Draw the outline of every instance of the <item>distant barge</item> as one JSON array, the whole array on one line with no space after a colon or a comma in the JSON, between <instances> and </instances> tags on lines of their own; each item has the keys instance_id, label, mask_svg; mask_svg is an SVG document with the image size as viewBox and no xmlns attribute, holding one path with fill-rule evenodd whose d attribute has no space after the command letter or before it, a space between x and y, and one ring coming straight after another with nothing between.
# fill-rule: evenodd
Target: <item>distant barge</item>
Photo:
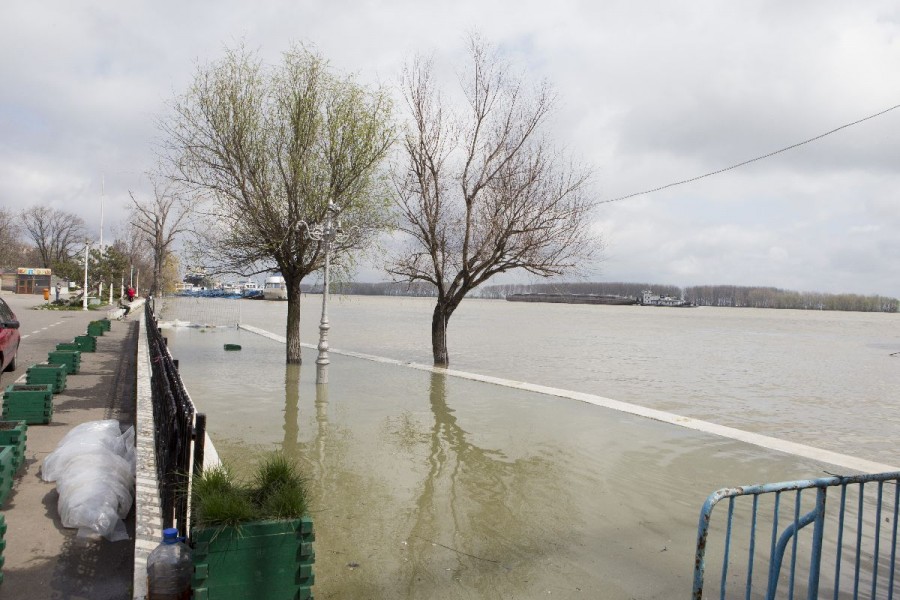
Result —
<instances>
[{"instance_id":1,"label":"distant barge","mask_svg":"<svg viewBox=\"0 0 900 600\"><path fill-rule=\"evenodd\" d=\"M662 296L654 294L649 290L644 290L640 299L640 304L647 306L685 307L694 307L692 303L676 297L665 295Z\"/></svg>"},{"instance_id":2,"label":"distant barge","mask_svg":"<svg viewBox=\"0 0 900 600\"><path fill-rule=\"evenodd\" d=\"M630 297L611 295L575 294L557 294L535 293L526 293L524 294L511 294L506 296L506 300L516 302L534 302L557 303L582 304L611 305L634 305L640 303L636 298Z\"/></svg>"},{"instance_id":3,"label":"distant barge","mask_svg":"<svg viewBox=\"0 0 900 600\"><path fill-rule=\"evenodd\" d=\"M537 293L509 294L505 299L513 302L532 302L607 305L632 305L682 307L693 307L692 303L670 296L659 296L648 290L639 298L624 296L604 294L559 294Z\"/></svg>"}]
</instances>

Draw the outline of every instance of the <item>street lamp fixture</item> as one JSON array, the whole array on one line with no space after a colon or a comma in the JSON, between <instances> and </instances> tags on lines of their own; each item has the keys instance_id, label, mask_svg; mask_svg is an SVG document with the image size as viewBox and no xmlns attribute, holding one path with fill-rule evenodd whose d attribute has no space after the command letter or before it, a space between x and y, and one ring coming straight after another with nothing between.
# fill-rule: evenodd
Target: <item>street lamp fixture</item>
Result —
<instances>
[{"instance_id":1,"label":"street lamp fixture","mask_svg":"<svg viewBox=\"0 0 900 600\"><path fill-rule=\"evenodd\" d=\"M341 210L329 199L324 222L311 225L302 220L297 223L297 231L304 230L309 239L319 242L324 245L325 258L324 269L324 280L321 321L319 327L320 332L318 348L316 384L328 384L328 366L330 362L328 354L328 333L330 326L327 311L330 282L330 255L333 248L334 242L343 243L349 238L353 229L359 229L355 227L351 228L351 232L344 231L341 225L339 215Z\"/></svg>"}]
</instances>

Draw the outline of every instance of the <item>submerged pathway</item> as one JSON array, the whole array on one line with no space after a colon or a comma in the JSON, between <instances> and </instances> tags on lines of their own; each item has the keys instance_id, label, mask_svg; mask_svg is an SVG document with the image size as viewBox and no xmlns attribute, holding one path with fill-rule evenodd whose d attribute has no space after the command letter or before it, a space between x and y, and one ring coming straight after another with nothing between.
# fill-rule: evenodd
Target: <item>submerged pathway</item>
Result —
<instances>
[{"instance_id":1,"label":"submerged pathway","mask_svg":"<svg viewBox=\"0 0 900 600\"><path fill-rule=\"evenodd\" d=\"M806 458L865 473L878 473L892 471L900 471L900 467L881 463L739 429L620 401L596 395L473 373L442 368L355 352L329 348L330 353L429 372L439 372L449 376L521 390L580 401L620 412L634 415L750 444L766 449ZM285 344L286 337L249 325L240 324L239 328ZM315 349L316 345L303 343L302 346Z\"/></svg>"}]
</instances>

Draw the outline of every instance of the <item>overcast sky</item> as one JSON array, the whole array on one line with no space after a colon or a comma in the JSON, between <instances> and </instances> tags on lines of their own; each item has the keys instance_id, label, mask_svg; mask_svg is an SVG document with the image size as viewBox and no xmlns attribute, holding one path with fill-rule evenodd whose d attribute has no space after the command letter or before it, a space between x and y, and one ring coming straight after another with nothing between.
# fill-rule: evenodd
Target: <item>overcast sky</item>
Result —
<instances>
[{"instance_id":1,"label":"overcast sky","mask_svg":"<svg viewBox=\"0 0 900 600\"><path fill-rule=\"evenodd\" d=\"M147 194L143 173L152 166L157 118L166 114L166 102L187 87L197 64L221 58L223 46L243 40L272 63L294 42L313 43L337 68L370 82L395 83L404 61L414 53L433 53L437 64L462 66L465 35L475 29L536 81L547 78L561 99L554 123L555 141L596 168L595 194L607 200L698 175L776 150L900 104L900 5L895 1L852 2L829 0L783 2L659 1L372 1L71 2L67 1L5 2L0 37L0 206L17 209L44 203L78 214L99 231L101 178L105 178L105 239L124 218L130 191ZM600 206L596 226L607 242L603 260L588 268L592 280L693 284L770 285L795 290L900 295L900 113L898 109L808 145L715 177ZM360 275L371 280L377 275L369 269Z\"/></svg>"}]
</instances>

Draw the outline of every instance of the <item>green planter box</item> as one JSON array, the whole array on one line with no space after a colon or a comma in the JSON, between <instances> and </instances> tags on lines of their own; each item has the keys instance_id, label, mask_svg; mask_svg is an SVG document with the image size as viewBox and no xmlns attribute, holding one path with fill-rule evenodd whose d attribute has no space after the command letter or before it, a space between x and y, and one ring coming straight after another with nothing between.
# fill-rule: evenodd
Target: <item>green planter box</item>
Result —
<instances>
[{"instance_id":1,"label":"green planter box","mask_svg":"<svg viewBox=\"0 0 900 600\"><path fill-rule=\"evenodd\" d=\"M16 471L21 467L24 462L24 455L26 447L27 433L27 422L20 420L18 421L0 421L0 447L11 447L17 462Z\"/></svg>"},{"instance_id":2,"label":"green planter box","mask_svg":"<svg viewBox=\"0 0 900 600\"><path fill-rule=\"evenodd\" d=\"M12 489L15 474L18 469L14 453L12 447L8 446L0 447L0 508L5 503Z\"/></svg>"},{"instance_id":3,"label":"green planter box","mask_svg":"<svg viewBox=\"0 0 900 600\"><path fill-rule=\"evenodd\" d=\"M53 385L53 393L60 393L66 388L66 378L68 367L62 364L58 364L38 363L28 368L26 372L26 380L28 384L49 384Z\"/></svg>"},{"instance_id":4,"label":"green planter box","mask_svg":"<svg viewBox=\"0 0 900 600\"><path fill-rule=\"evenodd\" d=\"M80 351L79 346L73 342L71 343L60 343L56 345L56 350L63 350Z\"/></svg>"},{"instance_id":5,"label":"green planter box","mask_svg":"<svg viewBox=\"0 0 900 600\"><path fill-rule=\"evenodd\" d=\"M304 600L312 600L312 587L314 583L313 565L315 560L313 522L309 517L286 521L266 521L243 524L240 528L226 527L194 528L191 533L194 569L193 587L195 600L254 598Z\"/></svg>"},{"instance_id":6,"label":"green planter box","mask_svg":"<svg viewBox=\"0 0 900 600\"><path fill-rule=\"evenodd\" d=\"M53 386L50 384L13 384L6 387L3 397L4 406L39 406L52 404Z\"/></svg>"},{"instance_id":7,"label":"green planter box","mask_svg":"<svg viewBox=\"0 0 900 600\"><path fill-rule=\"evenodd\" d=\"M105 329L102 324L98 321L93 321L88 324L87 329L87 335L94 337L103 336Z\"/></svg>"},{"instance_id":8,"label":"green planter box","mask_svg":"<svg viewBox=\"0 0 900 600\"><path fill-rule=\"evenodd\" d=\"M31 421L39 420L53 416L53 408L49 407L45 408L41 407L37 408L7 408L4 404L3 411L3 421L24 421L30 425Z\"/></svg>"},{"instance_id":9,"label":"green planter box","mask_svg":"<svg viewBox=\"0 0 900 600\"><path fill-rule=\"evenodd\" d=\"M53 408L26 409L8 409L4 406L2 413L2 420L7 421L23 421L30 425L33 424L48 424L52 418L53 412Z\"/></svg>"},{"instance_id":10,"label":"green planter box","mask_svg":"<svg viewBox=\"0 0 900 600\"><path fill-rule=\"evenodd\" d=\"M96 352L96 337L88 335L83 335L81 336L76 336L74 340L74 344L78 345L78 349L83 352Z\"/></svg>"},{"instance_id":11,"label":"green planter box","mask_svg":"<svg viewBox=\"0 0 900 600\"><path fill-rule=\"evenodd\" d=\"M108 318L104 318L97 321L103 327L104 331L110 331L111 329L111 322Z\"/></svg>"},{"instance_id":12,"label":"green planter box","mask_svg":"<svg viewBox=\"0 0 900 600\"><path fill-rule=\"evenodd\" d=\"M57 350L48 353L48 362L54 364L62 364L66 366L68 374L77 374L80 369L80 351L75 351Z\"/></svg>"},{"instance_id":13,"label":"green planter box","mask_svg":"<svg viewBox=\"0 0 900 600\"><path fill-rule=\"evenodd\" d=\"M0 417L4 421L24 421L27 425L38 424L46 424L50 423L53 413L52 401L48 404L41 402L34 404L23 404L4 400L2 411Z\"/></svg>"},{"instance_id":14,"label":"green planter box","mask_svg":"<svg viewBox=\"0 0 900 600\"><path fill-rule=\"evenodd\" d=\"M0 446L20 444L24 444L27 439L27 425L23 422L17 422L11 421L9 422L0 422Z\"/></svg>"},{"instance_id":15,"label":"green planter box","mask_svg":"<svg viewBox=\"0 0 900 600\"><path fill-rule=\"evenodd\" d=\"M28 384L44 384L52 386L52 394L58 394L65 390L66 386L66 379L59 379L51 380L48 378L37 376L26 376L26 380Z\"/></svg>"},{"instance_id":16,"label":"green planter box","mask_svg":"<svg viewBox=\"0 0 900 600\"><path fill-rule=\"evenodd\" d=\"M50 384L41 384L41 387L46 388L51 398L51 400L40 400L30 396L20 397L14 393L8 398L4 398L3 405L4 409L13 410L24 410L28 411L41 409L43 410L52 408L52 387ZM31 387L40 387L38 386L28 386Z\"/></svg>"}]
</instances>

